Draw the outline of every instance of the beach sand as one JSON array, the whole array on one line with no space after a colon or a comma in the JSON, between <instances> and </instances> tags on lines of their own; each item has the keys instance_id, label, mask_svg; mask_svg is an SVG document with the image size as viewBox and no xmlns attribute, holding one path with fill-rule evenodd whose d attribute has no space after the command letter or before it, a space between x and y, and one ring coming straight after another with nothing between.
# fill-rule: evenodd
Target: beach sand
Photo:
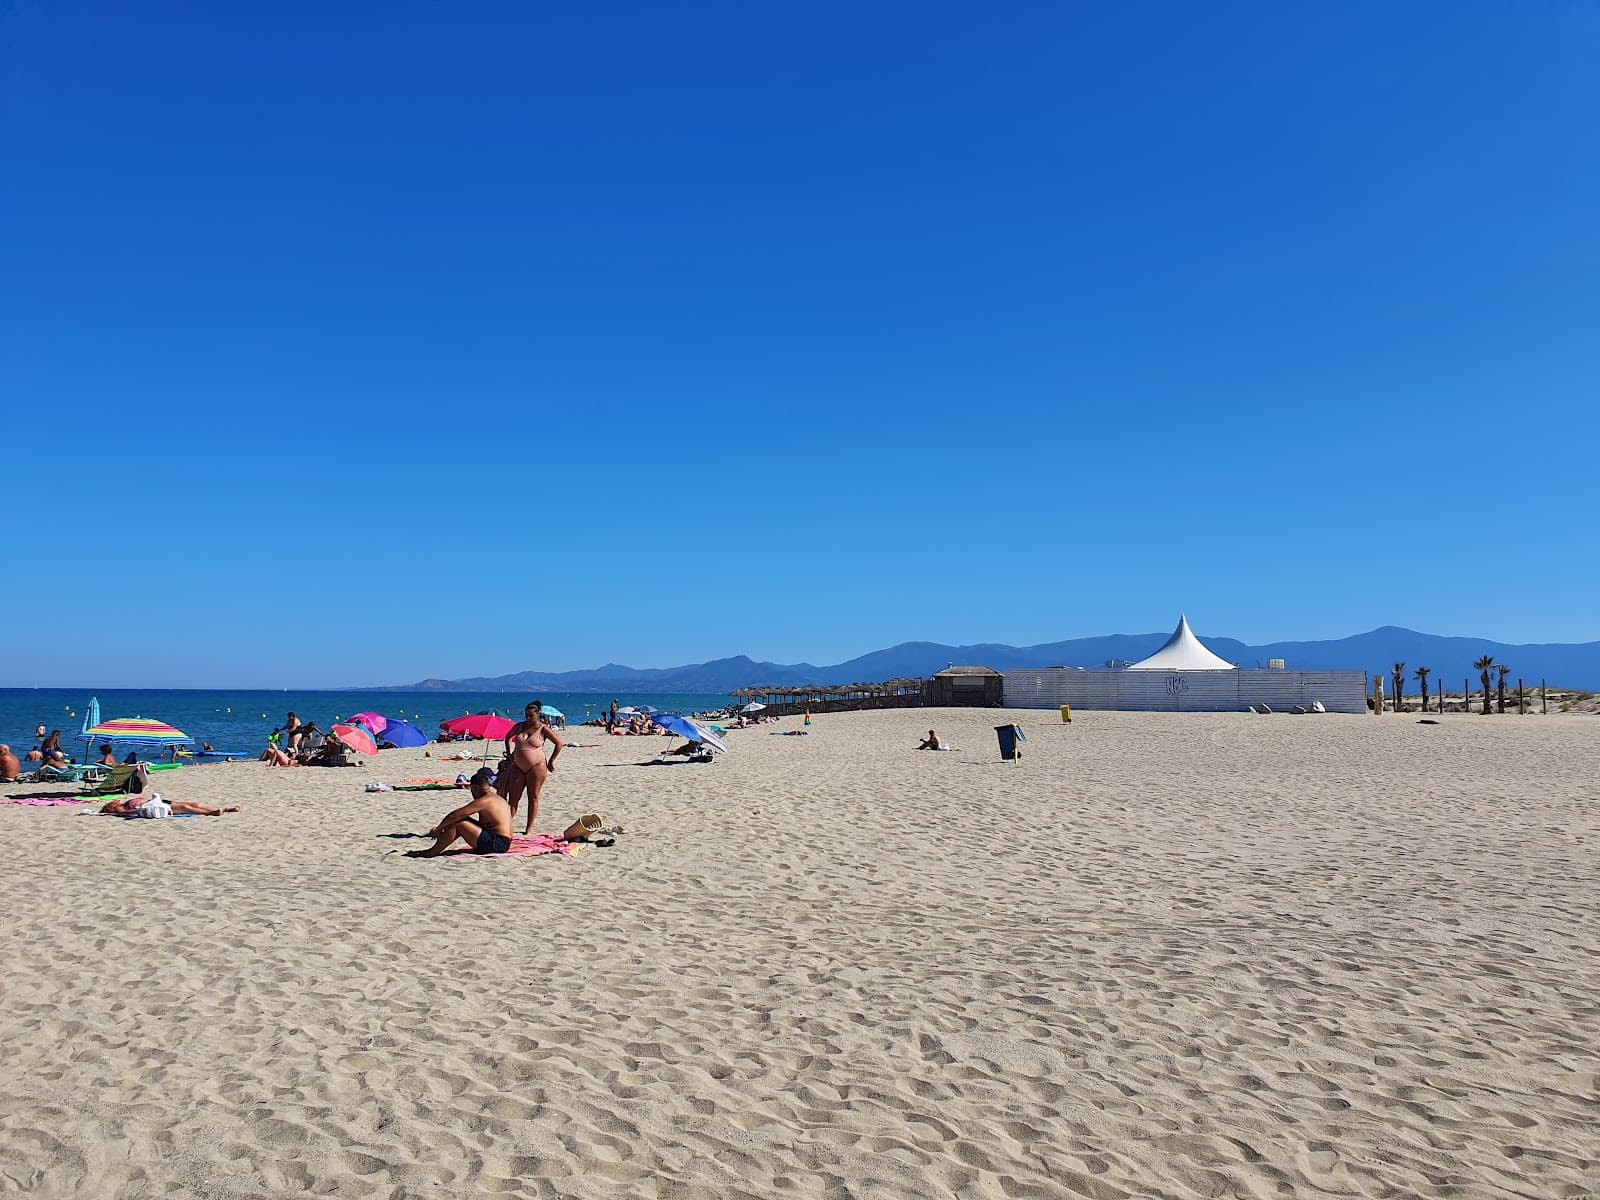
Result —
<instances>
[{"instance_id":1,"label":"beach sand","mask_svg":"<svg viewBox=\"0 0 1600 1200\"><path fill-rule=\"evenodd\" d=\"M1600 1190L1600 728L1588 718L1408 718L1084 713L1069 727L1039 712L913 710L820 716L808 738L770 736L771 726L730 733L733 754L710 766L637 767L660 742L577 731L546 796L540 830L555 833L586 810L627 827L616 845L570 858L416 861L397 854L465 793L362 793L366 781L456 772L413 751L386 752L361 769L273 771L251 762L159 774L168 796L243 805L243 814L155 823L78 815L71 809L1 809L0 1191L49 1197L256 1196L1026 1197L1579 1196ZM991 725L1009 715L1029 733L1021 766L999 763ZM930 724L961 750L943 755L911 749Z\"/></svg>"}]
</instances>

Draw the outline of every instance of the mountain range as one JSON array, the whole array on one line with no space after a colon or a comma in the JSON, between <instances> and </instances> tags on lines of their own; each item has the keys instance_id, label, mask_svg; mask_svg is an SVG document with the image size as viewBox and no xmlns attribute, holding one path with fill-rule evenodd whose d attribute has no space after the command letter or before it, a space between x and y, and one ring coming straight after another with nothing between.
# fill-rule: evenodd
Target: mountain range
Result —
<instances>
[{"instance_id":1,"label":"mountain range","mask_svg":"<svg viewBox=\"0 0 1600 1200\"><path fill-rule=\"evenodd\" d=\"M380 690L722 693L747 686L828 685L928 676L950 664L981 665L999 669L1058 666L1102 667L1112 660L1135 661L1163 646L1169 633L1146 633L1089 637L1024 647L995 644L953 646L927 642L908 642L829 666L760 662L741 656L670 668L642 669L613 664L591 669L557 672L526 670L504 675L451 680L434 678ZM1521 678L1531 687L1546 678L1552 686L1600 691L1600 643L1510 645L1480 638L1446 637L1390 626L1341 639L1252 645L1226 637L1201 639L1214 653L1243 667L1266 666L1268 659L1282 658L1290 670L1362 669L1387 675L1395 662L1406 662L1408 675L1421 665L1432 669L1431 682L1449 690L1466 678L1478 685L1472 662L1485 654L1511 667L1510 682Z\"/></svg>"}]
</instances>

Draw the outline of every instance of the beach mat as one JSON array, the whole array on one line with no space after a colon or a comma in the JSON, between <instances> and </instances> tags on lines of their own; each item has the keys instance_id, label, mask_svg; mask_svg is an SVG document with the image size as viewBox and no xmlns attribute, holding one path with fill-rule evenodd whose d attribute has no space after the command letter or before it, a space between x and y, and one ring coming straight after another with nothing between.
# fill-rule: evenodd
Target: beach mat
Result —
<instances>
[{"instance_id":1,"label":"beach mat","mask_svg":"<svg viewBox=\"0 0 1600 1200\"><path fill-rule=\"evenodd\" d=\"M0 807L52 807L88 804L94 800L90 797L65 797L57 795L26 795L0 798Z\"/></svg>"}]
</instances>

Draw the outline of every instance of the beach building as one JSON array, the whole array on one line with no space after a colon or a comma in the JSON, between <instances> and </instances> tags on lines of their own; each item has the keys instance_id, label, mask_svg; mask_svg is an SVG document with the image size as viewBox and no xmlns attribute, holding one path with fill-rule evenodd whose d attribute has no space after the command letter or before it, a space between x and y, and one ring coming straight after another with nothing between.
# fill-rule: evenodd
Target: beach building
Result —
<instances>
[{"instance_id":1,"label":"beach building","mask_svg":"<svg viewBox=\"0 0 1600 1200\"><path fill-rule=\"evenodd\" d=\"M1003 677L1001 672L985 666L952 666L932 676L925 691L926 703L936 706L957 707L1003 707Z\"/></svg>"},{"instance_id":2,"label":"beach building","mask_svg":"<svg viewBox=\"0 0 1600 1200\"><path fill-rule=\"evenodd\" d=\"M1122 669L1059 668L1007 670L1003 677L1004 707L1053 709L1062 705L1087 710L1178 711L1241 711L1264 707L1277 712L1311 710L1317 703L1330 712L1366 713L1367 672L1354 670L1292 671L1275 658L1266 669L1239 668L1205 647L1182 615L1170 639L1155 653Z\"/></svg>"}]
</instances>

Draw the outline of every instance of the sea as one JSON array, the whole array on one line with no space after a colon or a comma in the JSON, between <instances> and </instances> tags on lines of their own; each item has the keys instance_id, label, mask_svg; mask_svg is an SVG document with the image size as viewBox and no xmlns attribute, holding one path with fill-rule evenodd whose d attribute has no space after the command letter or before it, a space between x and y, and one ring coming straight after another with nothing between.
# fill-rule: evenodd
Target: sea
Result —
<instances>
[{"instance_id":1,"label":"sea","mask_svg":"<svg viewBox=\"0 0 1600 1200\"><path fill-rule=\"evenodd\" d=\"M15 689L0 689L0 742L8 743L19 756L38 743L33 733L41 722L48 731L60 730L63 748L75 759L83 760L81 732L89 700L97 697L102 721L122 717L156 718L176 727L200 744L208 741L216 750L256 754L262 750L270 732L283 725L289 711L327 731L338 718L365 711L401 717L432 737L440 721L469 713L490 712L520 720L527 701L538 699L562 711L570 727L603 713L615 697L621 706L649 705L664 712L689 713L724 709L731 701L725 694L671 693L561 693L396 691L110 690Z\"/></svg>"}]
</instances>

